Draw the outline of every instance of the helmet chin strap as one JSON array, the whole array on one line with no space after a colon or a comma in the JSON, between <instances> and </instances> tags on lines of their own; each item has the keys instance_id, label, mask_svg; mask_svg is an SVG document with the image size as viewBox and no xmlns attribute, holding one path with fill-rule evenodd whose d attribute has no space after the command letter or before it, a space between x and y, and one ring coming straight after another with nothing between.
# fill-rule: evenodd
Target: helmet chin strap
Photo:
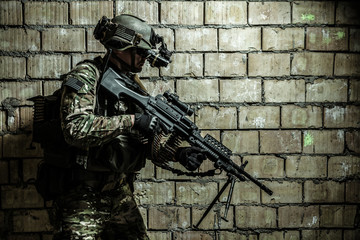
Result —
<instances>
[{"instance_id":1,"label":"helmet chin strap","mask_svg":"<svg viewBox=\"0 0 360 240\"><path fill-rule=\"evenodd\" d=\"M113 58L117 60L120 64L120 70L127 72L133 72L133 73L137 72L137 69L135 67L135 60L136 48L131 48L130 56L131 58L131 65L127 64L125 61L120 58L113 52L110 53L112 57Z\"/></svg>"}]
</instances>

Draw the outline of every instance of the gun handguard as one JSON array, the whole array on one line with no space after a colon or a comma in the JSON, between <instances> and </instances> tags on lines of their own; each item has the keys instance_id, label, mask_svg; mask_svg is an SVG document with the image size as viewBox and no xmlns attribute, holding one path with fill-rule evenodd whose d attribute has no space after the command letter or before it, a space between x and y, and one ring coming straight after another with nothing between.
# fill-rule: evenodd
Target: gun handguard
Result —
<instances>
[{"instance_id":1,"label":"gun handguard","mask_svg":"<svg viewBox=\"0 0 360 240\"><path fill-rule=\"evenodd\" d=\"M223 170L229 175L234 176L240 180L244 180L245 177L254 183L271 196L273 192L263 184L246 172L242 167L237 165L230 159L232 152L217 140L209 135L202 137L198 128L187 116L191 116L193 114L193 110L185 103L181 102L176 94L167 92L162 95L160 94L155 97L142 95L128 88L128 85L133 86L132 80L124 74L119 74L110 67L103 75L100 85L116 98L125 97L129 98L142 108L147 113L157 117L161 121L164 123L169 133L175 133L191 145L205 150L208 159L214 163L215 168Z\"/></svg>"}]
</instances>

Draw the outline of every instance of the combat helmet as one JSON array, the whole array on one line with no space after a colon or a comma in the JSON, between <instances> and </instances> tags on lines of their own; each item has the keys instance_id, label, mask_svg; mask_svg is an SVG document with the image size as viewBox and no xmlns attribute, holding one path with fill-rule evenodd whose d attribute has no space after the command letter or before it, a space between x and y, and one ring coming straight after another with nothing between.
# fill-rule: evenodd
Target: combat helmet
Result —
<instances>
[{"instance_id":1,"label":"combat helmet","mask_svg":"<svg viewBox=\"0 0 360 240\"><path fill-rule=\"evenodd\" d=\"M156 36L154 30L143 20L135 16L127 14L122 14L115 17L111 20L104 16L99 22L96 27L94 31L94 37L97 39L107 48L123 51L129 48L135 47L145 49L147 50L155 48L156 42Z\"/></svg>"}]
</instances>

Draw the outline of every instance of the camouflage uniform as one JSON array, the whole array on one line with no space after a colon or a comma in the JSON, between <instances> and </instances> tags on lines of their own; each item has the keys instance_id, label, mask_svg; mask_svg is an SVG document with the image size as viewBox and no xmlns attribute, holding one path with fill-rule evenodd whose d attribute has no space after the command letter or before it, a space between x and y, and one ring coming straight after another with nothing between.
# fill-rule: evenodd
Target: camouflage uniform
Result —
<instances>
[{"instance_id":1,"label":"camouflage uniform","mask_svg":"<svg viewBox=\"0 0 360 240\"><path fill-rule=\"evenodd\" d=\"M68 143L78 148L77 163L73 170L73 183L66 193L55 201L55 205L59 219L59 229L53 239L148 239L145 226L142 217L134 199L132 185L134 172L140 170L145 164L146 155L148 144L141 139L136 131L131 129L132 123L130 114L140 111L137 107L125 101L115 102L105 97L96 97L97 84L101 74L99 70L102 62L87 61L80 64L65 77L61 105L61 120L65 138ZM108 102L108 107L102 107L102 110L97 110L97 100L100 107L104 103ZM76 83L76 87L68 87L74 85L69 83ZM78 157L83 154L84 158Z\"/></svg>"}]
</instances>

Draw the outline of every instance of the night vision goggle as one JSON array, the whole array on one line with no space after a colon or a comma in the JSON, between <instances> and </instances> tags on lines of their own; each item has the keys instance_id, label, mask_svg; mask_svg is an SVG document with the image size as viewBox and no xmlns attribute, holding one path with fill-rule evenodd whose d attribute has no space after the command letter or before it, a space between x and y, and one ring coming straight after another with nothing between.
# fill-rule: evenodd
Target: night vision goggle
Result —
<instances>
[{"instance_id":1,"label":"night vision goggle","mask_svg":"<svg viewBox=\"0 0 360 240\"><path fill-rule=\"evenodd\" d=\"M99 40L105 47L122 51L127 49L133 47L137 48L137 53L146 58L149 62L152 67L166 67L171 62L170 57L171 59L172 52L167 49L167 46L162 36L156 35L151 27L151 32L148 40L144 38L143 34L138 33L134 30L120 24L111 22L107 17L103 16L96 26L94 31L94 35L95 39ZM154 50L159 43L161 44L157 50Z\"/></svg>"}]
</instances>

